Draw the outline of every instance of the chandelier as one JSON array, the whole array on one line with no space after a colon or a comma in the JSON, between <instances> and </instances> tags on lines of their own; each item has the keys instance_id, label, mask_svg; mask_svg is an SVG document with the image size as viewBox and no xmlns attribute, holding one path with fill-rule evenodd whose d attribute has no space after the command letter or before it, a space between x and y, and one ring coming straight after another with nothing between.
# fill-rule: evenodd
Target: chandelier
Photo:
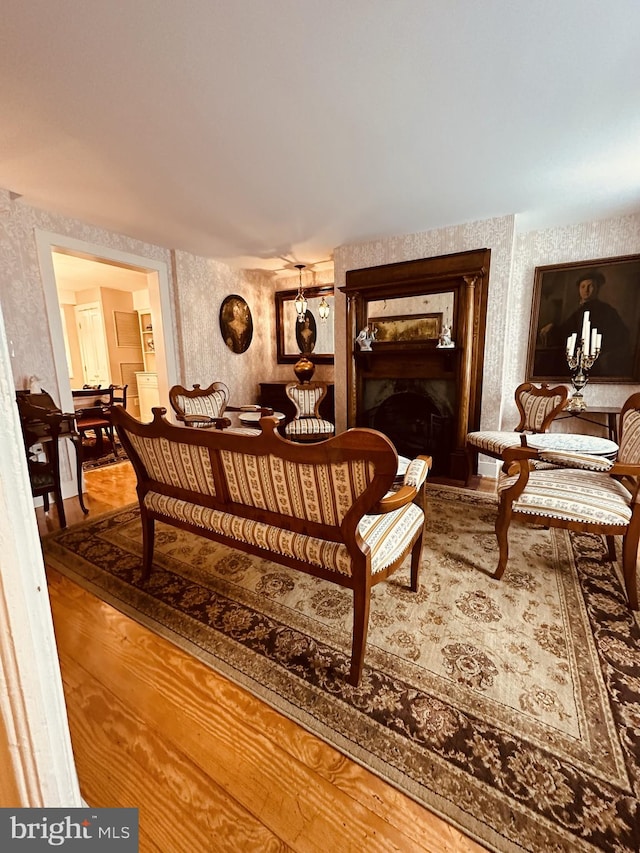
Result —
<instances>
[{"instance_id":1,"label":"chandelier","mask_svg":"<svg viewBox=\"0 0 640 853\"><path fill-rule=\"evenodd\" d=\"M303 322L304 320L307 309L307 300L302 285L302 271L305 267L304 263L295 265L299 272L299 286L298 293L295 299L295 307L298 317L298 322Z\"/></svg>"},{"instance_id":2,"label":"chandelier","mask_svg":"<svg viewBox=\"0 0 640 853\"><path fill-rule=\"evenodd\" d=\"M320 304L319 304L318 308L318 312L321 320L326 321L329 315L330 311L330 307L323 294Z\"/></svg>"}]
</instances>

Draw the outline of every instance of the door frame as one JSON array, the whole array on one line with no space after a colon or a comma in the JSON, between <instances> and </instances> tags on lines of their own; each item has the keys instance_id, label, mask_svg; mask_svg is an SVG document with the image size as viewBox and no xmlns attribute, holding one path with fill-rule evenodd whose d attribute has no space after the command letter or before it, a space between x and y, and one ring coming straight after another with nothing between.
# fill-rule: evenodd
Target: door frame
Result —
<instances>
[{"instance_id":1,"label":"door frame","mask_svg":"<svg viewBox=\"0 0 640 853\"><path fill-rule=\"evenodd\" d=\"M168 389L177 383L177 364L172 305L168 266L165 262L123 251L99 244L95 244L35 227L36 246L42 280L60 404L63 411L73 411L73 400L70 386L52 252L57 250L86 257L92 260L102 260L147 273L150 305L154 320L154 336L160 400L168 406ZM68 497L77 494L77 484L74 465L69 465L73 478L72 483L63 482L63 496Z\"/></svg>"}]
</instances>

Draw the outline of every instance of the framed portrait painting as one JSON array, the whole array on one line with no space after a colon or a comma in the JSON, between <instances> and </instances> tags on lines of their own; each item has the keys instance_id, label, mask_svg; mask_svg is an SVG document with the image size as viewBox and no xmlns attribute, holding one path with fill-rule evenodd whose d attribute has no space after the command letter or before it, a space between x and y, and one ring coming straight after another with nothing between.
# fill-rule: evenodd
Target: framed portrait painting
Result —
<instances>
[{"instance_id":1,"label":"framed portrait painting","mask_svg":"<svg viewBox=\"0 0 640 853\"><path fill-rule=\"evenodd\" d=\"M527 365L527 378L531 381L569 381L570 375L566 356L567 344L573 334L580 340L586 311L592 331L596 328L601 337L601 350L589 374L589 382L636 383L640 381L640 254L580 262L536 267L534 274L533 302Z\"/></svg>"},{"instance_id":2,"label":"framed portrait painting","mask_svg":"<svg viewBox=\"0 0 640 853\"><path fill-rule=\"evenodd\" d=\"M220 308L219 320L221 333L226 344L232 352L239 354L244 353L248 348L251 342L253 334L253 327L251 311L246 301L240 295L232 294L225 298Z\"/></svg>"}]
</instances>

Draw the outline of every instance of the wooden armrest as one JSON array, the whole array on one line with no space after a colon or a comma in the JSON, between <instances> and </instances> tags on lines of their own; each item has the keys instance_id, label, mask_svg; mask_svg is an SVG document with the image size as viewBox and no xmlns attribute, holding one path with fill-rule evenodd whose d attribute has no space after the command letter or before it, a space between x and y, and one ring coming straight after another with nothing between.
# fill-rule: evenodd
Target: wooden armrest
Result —
<instances>
[{"instance_id":1,"label":"wooden armrest","mask_svg":"<svg viewBox=\"0 0 640 853\"><path fill-rule=\"evenodd\" d=\"M404 485L414 486L418 490L423 486L432 467L432 457L424 455L419 455L409 463L405 472L403 480Z\"/></svg>"},{"instance_id":2,"label":"wooden armrest","mask_svg":"<svg viewBox=\"0 0 640 853\"><path fill-rule=\"evenodd\" d=\"M186 414L182 416L183 423L192 424L199 424L215 425L219 419L215 419L205 414L195 415Z\"/></svg>"},{"instance_id":3,"label":"wooden armrest","mask_svg":"<svg viewBox=\"0 0 640 853\"><path fill-rule=\"evenodd\" d=\"M414 486L403 485L398 491L390 493L380 500L367 514L377 515L393 511L399 509L407 504L412 502L418 495L418 491Z\"/></svg>"}]
</instances>

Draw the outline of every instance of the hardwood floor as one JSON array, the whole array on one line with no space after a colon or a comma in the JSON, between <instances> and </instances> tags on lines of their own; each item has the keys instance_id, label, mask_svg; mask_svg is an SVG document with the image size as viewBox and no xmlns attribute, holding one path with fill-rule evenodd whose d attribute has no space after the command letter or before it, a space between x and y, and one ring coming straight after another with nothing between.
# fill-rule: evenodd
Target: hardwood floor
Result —
<instances>
[{"instance_id":1,"label":"hardwood floor","mask_svg":"<svg viewBox=\"0 0 640 853\"><path fill-rule=\"evenodd\" d=\"M139 808L141 853L224 851L424 851L431 853L468 853L484 850L415 802L156 634L125 616L48 567L49 588L73 745L83 798L95 807L126 806ZM129 463L86 472L88 518L136 500L135 479ZM36 513L41 533L58 528L54 508L47 517L40 508ZM76 498L64 502L69 524L85 521Z\"/></svg>"}]
</instances>

